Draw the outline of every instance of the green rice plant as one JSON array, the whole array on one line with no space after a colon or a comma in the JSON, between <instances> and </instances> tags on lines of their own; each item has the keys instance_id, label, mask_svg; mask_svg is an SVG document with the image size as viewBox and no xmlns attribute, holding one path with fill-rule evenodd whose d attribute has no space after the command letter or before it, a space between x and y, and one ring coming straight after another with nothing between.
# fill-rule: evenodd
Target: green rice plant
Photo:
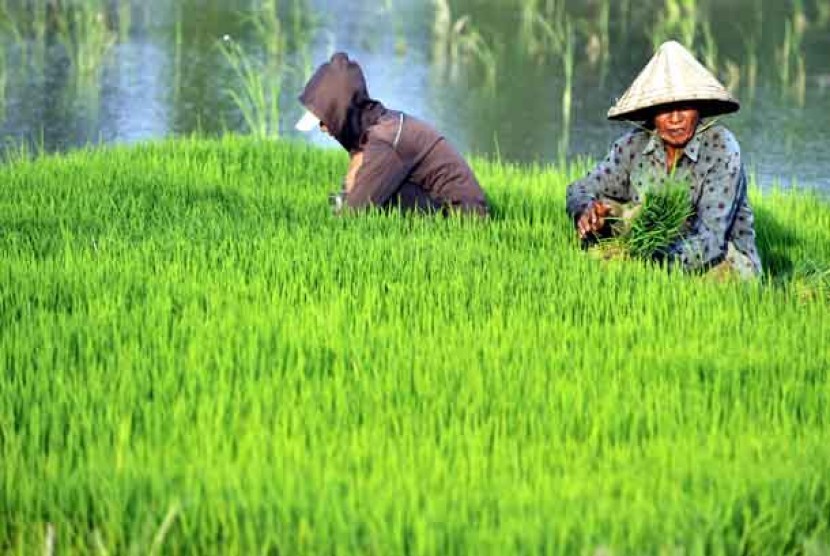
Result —
<instances>
[{"instance_id":1,"label":"green rice plant","mask_svg":"<svg viewBox=\"0 0 830 556\"><path fill-rule=\"evenodd\" d=\"M688 180L671 175L662 183L653 183L642 193L643 201L631 218L615 223L618 233L611 241L613 245L620 248L629 256L646 260L652 260L664 253L680 239L687 228L689 220L694 213L690 197Z\"/></svg>"},{"instance_id":2,"label":"green rice plant","mask_svg":"<svg viewBox=\"0 0 830 556\"><path fill-rule=\"evenodd\" d=\"M563 166L470 161L495 210L486 222L377 213L337 219L330 214L326 196L349 166L345 153L284 141L228 136L213 140L190 138L13 160L0 168L0 547L12 554L41 554L49 539L59 554L512 554L811 553L829 545L830 520L830 302L802 301L786 274L810 260L825 269L830 263L830 206L803 192L750 190L767 279L748 284L712 284L641 264L598 265L575 247L573 223L565 212L565 188L593 166L588 160Z\"/></svg>"},{"instance_id":3,"label":"green rice plant","mask_svg":"<svg viewBox=\"0 0 830 556\"><path fill-rule=\"evenodd\" d=\"M807 302L824 301L830 302L830 265L807 259L809 260L800 261L788 279L795 291L797 296L803 301Z\"/></svg>"},{"instance_id":4,"label":"green rice plant","mask_svg":"<svg viewBox=\"0 0 830 556\"><path fill-rule=\"evenodd\" d=\"M263 68L252 56L247 53L243 46L228 36L219 43L219 48L224 58L233 71L240 85L240 89L228 88L228 93L243 116L245 124L252 135L259 137L279 136L279 118L280 114L279 97L281 89L281 68Z\"/></svg>"}]
</instances>

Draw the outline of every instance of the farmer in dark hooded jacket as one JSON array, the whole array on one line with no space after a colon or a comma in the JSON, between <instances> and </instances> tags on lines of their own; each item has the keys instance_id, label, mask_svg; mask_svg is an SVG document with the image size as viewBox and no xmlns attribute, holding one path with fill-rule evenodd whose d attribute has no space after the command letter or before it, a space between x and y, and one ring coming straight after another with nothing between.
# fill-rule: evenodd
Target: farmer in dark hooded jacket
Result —
<instances>
[{"instance_id":1,"label":"farmer in dark hooded jacket","mask_svg":"<svg viewBox=\"0 0 830 556\"><path fill-rule=\"evenodd\" d=\"M337 140L350 156L350 167L344 180L342 192L334 198L336 212L346 209L361 209L369 207L398 208L405 211L441 212L446 213L455 211L483 216L488 214L487 200L470 167L444 137L428 125L402 112L387 109L380 101L370 98L361 67L344 53L337 53L313 75L299 99L307 111L297 125L299 131L309 131L318 126Z\"/></svg>"}]
</instances>

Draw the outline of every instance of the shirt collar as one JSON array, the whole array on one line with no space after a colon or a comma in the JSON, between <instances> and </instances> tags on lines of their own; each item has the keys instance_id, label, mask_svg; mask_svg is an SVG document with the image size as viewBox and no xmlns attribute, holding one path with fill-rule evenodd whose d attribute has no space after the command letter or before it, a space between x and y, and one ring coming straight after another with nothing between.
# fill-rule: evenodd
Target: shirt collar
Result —
<instances>
[{"instance_id":1,"label":"shirt collar","mask_svg":"<svg viewBox=\"0 0 830 556\"><path fill-rule=\"evenodd\" d=\"M691 161L696 163L699 159L701 147L701 133L697 132L685 147L684 151L684 155L690 159ZM664 153L663 146L663 142L657 133L652 133L651 138L642 152L643 155L649 155L655 153Z\"/></svg>"}]
</instances>

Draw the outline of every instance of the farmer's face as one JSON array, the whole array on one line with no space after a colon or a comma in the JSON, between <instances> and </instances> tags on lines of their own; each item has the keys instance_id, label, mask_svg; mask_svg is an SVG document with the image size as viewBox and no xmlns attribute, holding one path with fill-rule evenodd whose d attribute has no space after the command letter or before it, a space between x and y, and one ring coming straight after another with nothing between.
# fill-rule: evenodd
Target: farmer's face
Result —
<instances>
[{"instance_id":1,"label":"farmer's face","mask_svg":"<svg viewBox=\"0 0 830 556\"><path fill-rule=\"evenodd\" d=\"M676 148L683 148L693 137L700 118L698 110L691 108L673 108L658 114L655 118L655 126L658 133L662 140L667 144Z\"/></svg>"}]
</instances>

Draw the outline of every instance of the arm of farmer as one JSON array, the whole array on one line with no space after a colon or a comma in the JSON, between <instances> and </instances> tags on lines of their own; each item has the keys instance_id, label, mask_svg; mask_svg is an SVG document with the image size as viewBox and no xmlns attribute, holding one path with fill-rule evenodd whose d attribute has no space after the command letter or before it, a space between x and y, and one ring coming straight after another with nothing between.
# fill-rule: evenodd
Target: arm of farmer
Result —
<instances>
[{"instance_id":1,"label":"arm of farmer","mask_svg":"<svg viewBox=\"0 0 830 556\"><path fill-rule=\"evenodd\" d=\"M396 193L407 178L408 173L400 157L391 144L381 140L370 140L361 152L357 154L354 158L360 157L359 162L350 167L350 171L346 181L345 202L351 209L360 209L372 206L382 206Z\"/></svg>"},{"instance_id":2,"label":"arm of farmer","mask_svg":"<svg viewBox=\"0 0 830 556\"><path fill-rule=\"evenodd\" d=\"M695 206L695 215L691 223L690 232L669 249L669 259L671 263L680 263L687 271L705 270L720 263L728 252L727 236L735 220L736 215L746 195L746 181L741 159L740 150L736 140L728 132L724 132L723 151L714 154L712 165L706 176L699 199Z\"/></svg>"},{"instance_id":3,"label":"arm of farmer","mask_svg":"<svg viewBox=\"0 0 830 556\"><path fill-rule=\"evenodd\" d=\"M620 202L627 202L631 200L630 187L630 166L636 146L631 133L616 141L606 159L584 178L570 185L567 191L567 211L573 220L582 238L599 231L605 226L605 220L611 208L602 199L613 199Z\"/></svg>"},{"instance_id":4,"label":"arm of farmer","mask_svg":"<svg viewBox=\"0 0 830 556\"><path fill-rule=\"evenodd\" d=\"M350 164L342 183L341 191L331 196L330 201L334 215L340 215L347 206L345 200L347 192L353 190L357 172L363 164L364 156L363 151L358 151L350 155Z\"/></svg>"}]
</instances>

